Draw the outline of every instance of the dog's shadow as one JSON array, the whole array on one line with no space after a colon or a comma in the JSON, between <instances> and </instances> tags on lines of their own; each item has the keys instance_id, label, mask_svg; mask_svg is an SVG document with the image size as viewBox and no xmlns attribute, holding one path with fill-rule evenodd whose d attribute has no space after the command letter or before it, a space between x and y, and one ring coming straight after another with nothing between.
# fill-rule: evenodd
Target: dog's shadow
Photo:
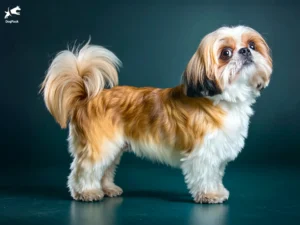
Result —
<instances>
[{"instance_id":1,"label":"dog's shadow","mask_svg":"<svg viewBox=\"0 0 300 225\"><path fill-rule=\"evenodd\" d=\"M193 202L189 194L187 194L180 192L171 192L159 190L136 190L132 191L128 190L123 193L122 197L127 198L135 198L154 199L159 199L165 201L174 202L191 203Z\"/></svg>"}]
</instances>

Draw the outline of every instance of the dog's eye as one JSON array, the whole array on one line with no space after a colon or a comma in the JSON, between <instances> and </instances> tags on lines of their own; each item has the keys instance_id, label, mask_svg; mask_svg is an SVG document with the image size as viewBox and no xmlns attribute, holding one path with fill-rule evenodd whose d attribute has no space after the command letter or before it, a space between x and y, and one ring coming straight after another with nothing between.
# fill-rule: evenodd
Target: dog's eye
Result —
<instances>
[{"instance_id":1,"label":"dog's eye","mask_svg":"<svg viewBox=\"0 0 300 225\"><path fill-rule=\"evenodd\" d=\"M250 43L249 41L249 48L251 48L253 50L257 49L256 48L255 44L252 40Z\"/></svg>"},{"instance_id":2,"label":"dog's eye","mask_svg":"<svg viewBox=\"0 0 300 225\"><path fill-rule=\"evenodd\" d=\"M231 58L232 56L232 49L230 48L224 48L221 53L220 58L224 60L227 60Z\"/></svg>"}]
</instances>

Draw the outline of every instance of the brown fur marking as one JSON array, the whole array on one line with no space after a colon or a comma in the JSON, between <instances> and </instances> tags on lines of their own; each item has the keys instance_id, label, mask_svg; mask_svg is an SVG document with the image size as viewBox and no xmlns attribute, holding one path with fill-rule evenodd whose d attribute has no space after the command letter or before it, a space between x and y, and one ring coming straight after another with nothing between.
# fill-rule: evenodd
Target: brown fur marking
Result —
<instances>
[{"instance_id":1,"label":"brown fur marking","mask_svg":"<svg viewBox=\"0 0 300 225\"><path fill-rule=\"evenodd\" d=\"M167 147L171 147L184 152L191 152L196 143L201 143L205 134L208 132L221 127L225 113L221 108L214 106L210 100L205 98L189 98L183 92L183 86L178 86L174 88L161 89L157 88L140 88L125 86L118 86L111 89L104 90L91 101L75 110L76 112L72 119L72 124L75 124L75 128L82 145L89 143L91 146L92 152L90 157L93 161L99 159L102 149L99 147L104 140L114 140L116 132L123 134L129 139L146 142L153 140L158 144Z\"/></svg>"}]
</instances>

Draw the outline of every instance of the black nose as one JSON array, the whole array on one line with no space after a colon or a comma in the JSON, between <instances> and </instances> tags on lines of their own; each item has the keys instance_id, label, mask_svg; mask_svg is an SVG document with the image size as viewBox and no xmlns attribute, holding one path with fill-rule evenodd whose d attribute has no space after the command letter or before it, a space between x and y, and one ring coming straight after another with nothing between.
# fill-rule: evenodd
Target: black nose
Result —
<instances>
[{"instance_id":1,"label":"black nose","mask_svg":"<svg viewBox=\"0 0 300 225\"><path fill-rule=\"evenodd\" d=\"M242 48L238 51L239 53L240 54L244 56L251 56L251 53L249 49L247 48Z\"/></svg>"}]
</instances>

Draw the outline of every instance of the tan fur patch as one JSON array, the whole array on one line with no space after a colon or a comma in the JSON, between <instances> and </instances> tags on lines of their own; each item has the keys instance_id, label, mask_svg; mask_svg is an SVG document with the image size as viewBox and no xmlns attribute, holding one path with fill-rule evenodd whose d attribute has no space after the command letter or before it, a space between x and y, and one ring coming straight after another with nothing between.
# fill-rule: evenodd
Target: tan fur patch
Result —
<instances>
[{"instance_id":1,"label":"tan fur patch","mask_svg":"<svg viewBox=\"0 0 300 225\"><path fill-rule=\"evenodd\" d=\"M202 84L207 79L214 82L216 86L221 90L223 82L217 76L217 68L213 65L217 65L218 58L216 58L214 53L213 44L216 40L217 36L215 36L213 32L203 38L197 50L189 62L186 68L184 75L186 81L188 85L197 85L198 83Z\"/></svg>"},{"instance_id":2,"label":"tan fur patch","mask_svg":"<svg viewBox=\"0 0 300 225\"><path fill-rule=\"evenodd\" d=\"M270 49L266 42L260 34L255 31L250 31L242 34L242 42L244 47L248 47L248 46L250 42L254 42L256 46L256 51L257 51L262 55L263 55L270 67L272 68L272 59L270 55Z\"/></svg>"},{"instance_id":3,"label":"tan fur patch","mask_svg":"<svg viewBox=\"0 0 300 225\"><path fill-rule=\"evenodd\" d=\"M189 98L183 92L183 86L178 86L174 88L161 89L157 88L140 88L125 86L118 86L111 89L104 90L92 101L77 109L72 119L72 124L75 124L76 132L81 141L81 145L90 144L92 152L88 153L91 160L98 160L102 151L109 150L100 148L102 142L107 139L114 140L116 132L123 134L127 139L145 142L154 141L156 144L185 152L191 152L196 143L201 143L205 135L209 132L221 127L225 113L221 108L214 106L210 100L205 98Z\"/></svg>"}]
</instances>

